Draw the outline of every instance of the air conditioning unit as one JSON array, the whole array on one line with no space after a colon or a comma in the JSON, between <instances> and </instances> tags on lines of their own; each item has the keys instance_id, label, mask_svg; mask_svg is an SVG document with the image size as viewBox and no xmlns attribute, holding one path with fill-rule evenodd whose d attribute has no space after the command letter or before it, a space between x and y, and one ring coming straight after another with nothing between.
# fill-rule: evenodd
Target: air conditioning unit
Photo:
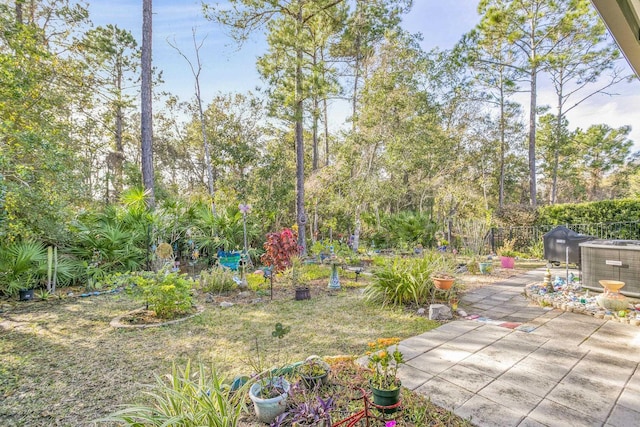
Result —
<instances>
[{"instance_id":1,"label":"air conditioning unit","mask_svg":"<svg viewBox=\"0 0 640 427\"><path fill-rule=\"evenodd\" d=\"M601 292L604 288L599 284L599 280L616 280L625 282L625 286L619 292L625 295L635 297L640 297L640 241L634 240L594 240L580 243L583 287Z\"/></svg>"}]
</instances>

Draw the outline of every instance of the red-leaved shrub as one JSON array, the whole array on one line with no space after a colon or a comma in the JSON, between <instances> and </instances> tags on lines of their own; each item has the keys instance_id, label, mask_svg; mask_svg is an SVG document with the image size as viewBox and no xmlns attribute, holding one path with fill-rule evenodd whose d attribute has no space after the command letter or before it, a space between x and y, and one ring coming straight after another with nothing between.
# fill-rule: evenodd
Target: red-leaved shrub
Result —
<instances>
[{"instance_id":1,"label":"red-leaved shrub","mask_svg":"<svg viewBox=\"0 0 640 427\"><path fill-rule=\"evenodd\" d=\"M299 254L300 248L297 243L297 233L288 227L278 232L267 233L267 240L264 244L265 253L261 256L261 260L264 265L271 266L274 272L280 272L291 266L291 258Z\"/></svg>"}]
</instances>

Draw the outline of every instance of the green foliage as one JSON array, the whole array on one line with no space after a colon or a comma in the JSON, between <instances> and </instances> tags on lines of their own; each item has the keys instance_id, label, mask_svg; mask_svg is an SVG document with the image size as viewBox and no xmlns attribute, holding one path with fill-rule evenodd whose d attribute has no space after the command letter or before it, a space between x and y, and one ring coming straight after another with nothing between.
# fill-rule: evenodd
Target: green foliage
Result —
<instances>
[{"instance_id":1,"label":"green foliage","mask_svg":"<svg viewBox=\"0 0 640 427\"><path fill-rule=\"evenodd\" d=\"M194 282L185 274L181 275L175 272L170 272L162 270L157 272L139 272L132 277L133 282L138 286L140 295L146 302L149 309L155 311L156 315L161 318L170 319L189 312L193 304L193 299L191 293Z\"/></svg>"},{"instance_id":2,"label":"green foliage","mask_svg":"<svg viewBox=\"0 0 640 427\"><path fill-rule=\"evenodd\" d=\"M434 242L433 237L438 226L431 219L429 214L412 212L401 212L399 213L386 216L381 219L381 229L371 232L371 234L362 237L369 238L377 248L399 247L408 245L413 246L420 244L426 247L433 246ZM362 216L370 227L373 227L375 218L371 216Z\"/></svg>"},{"instance_id":3,"label":"green foliage","mask_svg":"<svg viewBox=\"0 0 640 427\"><path fill-rule=\"evenodd\" d=\"M606 200L595 202L575 204L565 204L540 207L538 210L538 215L535 223L539 225L585 224L596 223L611 223L633 221L640 219L640 200L636 199L621 199L619 200Z\"/></svg>"},{"instance_id":4,"label":"green foliage","mask_svg":"<svg viewBox=\"0 0 640 427\"><path fill-rule=\"evenodd\" d=\"M377 268L373 271L374 280L365 290L365 297L369 301L386 305L403 305L412 303L418 305L428 303L432 285L430 278L435 271L453 271L453 261L434 251L424 251L422 258L408 258L394 257L385 266Z\"/></svg>"},{"instance_id":5,"label":"green foliage","mask_svg":"<svg viewBox=\"0 0 640 427\"><path fill-rule=\"evenodd\" d=\"M41 264L46 266L47 258L47 251L45 246L39 242L27 240L11 243L6 246L0 246L0 292L9 295L16 295L20 289L31 289L37 285L38 269Z\"/></svg>"},{"instance_id":6,"label":"green foliage","mask_svg":"<svg viewBox=\"0 0 640 427\"><path fill-rule=\"evenodd\" d=\"M191 362L187 361L185 368L179 368L174 364L171 372L164 380L156 375L156 386L154 390L147 393L154 402L149 406L133 405L97 421L102 422L116 422L131 426L166 426L193 427L200 426L223 427L234 427L238 425L242 413L246 410L245 406L246 386L236 391L232 391L230 385L226 383L213 366L206 368L201 362L194 373L191 369Z\"/></svg>"},{"instance_id":7,"label":"green foliage","mask_svg":"<svg viewBox=\"0 0 640 427\"><path fill-rule=\"evenodd\" d=\"M200 275L200 287L203 292L221 293L230 291L238 287L233 278L234 273L227 268L219 268L215 267L208 271L202 271Z\"/></svg>"},{"instance_id":8,"label":"green foliage","mask_svg":"<svg viewBox=\"0 0 640 427\"><path fill-rule=\"evenodd\" d=\"M538 240L539 241L534 242L526 249L525 253L532 258L537 259L543 259L544 257L544 243L542 239Z\"/></svg>"},{"instance_id":9,"label":"green foliage","mask_svg":"<svg viewBox=\"0 0 640 427\"><path fill-rule=\"evenodd\" d=\"M303 283L309 282L315 280L328 278L331 272L331 270L329 266L325 264L304 264L301 268L299 275L300 281Z\"/></svg>"}]
</instances>

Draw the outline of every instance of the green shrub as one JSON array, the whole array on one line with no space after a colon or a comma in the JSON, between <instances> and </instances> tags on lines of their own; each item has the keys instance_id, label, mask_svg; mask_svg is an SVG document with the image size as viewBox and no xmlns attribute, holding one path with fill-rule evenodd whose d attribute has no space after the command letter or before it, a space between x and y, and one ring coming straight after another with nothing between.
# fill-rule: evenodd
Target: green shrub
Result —
<instances>
[{"instance_id":1,"label":"green shrub","mask_svg":"<svg viewBox=\"0 0 640 427\"><path fill-rule=\"evenodd\" d=\"M212 267L211 271L202 271L200 275L200 282L201 290L205 292L220 293L231 291L237 287L237 285L233 278L235 274L227 268Z\"/></svg>"},{"instance_id":2,"label":"green shrub","mask_svg":"<svg viewBox=\"0 0 640 427\"><path fill-rule=\"evenodd\" d=\"M157 383L155 389L147 394L152 398L153 402L150 406L138 405L132 405L95 422L116 422L131 426L175 426L188 427L195 426L234 427L239 424L239 420L245 408L245 400L246 392L243 388L234 392L231 388L217 372L214 367L207 369L201 364L196 372L191 372L189 360L184 369L179 369L174 365L171 373L164 379L156 376Z\"/></svg>"},{"instance_id":3,"label":"green shrub","mask_svg":"<svg viewBox=\"0 0 640 427\"><path fill-rule=\"evenodd\" d=\"M181 275L175 272L169 272L166 270L161 270L157 272L139 272L132 277L134 283L138 286L139 292L146 302L149 309L154 311L159 318L170 319L189 312L193 304L193 299L191 293L191 289L195 283L185 274Z\"/></svg>"},{"instance_id":4,"label":"green shrub","mask_svg":"<svg viewBox=\"0 0 640 427\"><path fill-rule=\"evenodd\" d=\"M39 242L26 240L28 241L13 242L6 246L0 248L0 292L9 295L13 295L17 294L19 290L34 288L38 283L38 272L39 266L47 263L47 251L45 245Z\"/></svg>"},{"instance_id":5,"label":"green shrub","mask_svg":"<svg viewBox=\"0 0 640 427\"><path fill-rule=\"evenodd\" d=\"M428 302L432 285L430 277L433 272L440 271L453 271L453 262L439 253L432 251L425 251L422 258L404 258L396 257L390 260L385 266L377 268L373 271L374 280L365 290L365 295L368 301L384 304L401 305L412 303L419 305Z\"/></svg>"},{"instance_id":6,"label":"green shrub","mask_svg":"<svg viewBox=\"0 0 640 427\"><path fill-rule=\"evenodd\" d=\"M640 218L640 200L636 199L621 199L617 200L606 200L594 202L575 204L563 204L540 207L538 210L538 217L535 224L542 225L575 224L604 223L636 221Z\"/></svg>"},{"instance_id":7,"label":"green shrub","mask_svg":"<svg viewBox=\"0 0 640 427\"><path fill-rule=\"evenodd\" d=\"M544 243L542 239L539 240L534 242L526 249L526 254L531 257L535 259L543 259L544 257Z\"/></svg>"},{"instance_id":8,"label":"green shrub","mask_svg":"<svg viewBox=\"0 0 640 427\"><path fill-rule=\"evenodd\" d=\"M299 273L300 281L304 283L315 280L328 278L330 274L330 266L323 264L306 264L301 267L301 272Z\"/></svg>"}]
</instances>

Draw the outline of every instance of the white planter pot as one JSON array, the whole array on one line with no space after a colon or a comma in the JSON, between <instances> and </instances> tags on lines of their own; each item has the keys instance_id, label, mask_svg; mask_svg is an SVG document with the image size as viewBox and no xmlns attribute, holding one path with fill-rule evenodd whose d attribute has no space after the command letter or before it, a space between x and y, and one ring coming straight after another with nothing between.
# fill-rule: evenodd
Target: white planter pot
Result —
<instances>
[{"instance_id":1,"label":"white planter pot","mask_svg":"<svg viewBox=\"0 0 640 427\"><path fill-rule=\"evenodd\" d=\"M254 405L254 407L258 420L264 423L271 423L275 418L286 410L287 401L290 385L288 381L281 377L276 377L267 379L254 383L250 388L249 395ZM265 384L274 384L280 387L284 390L284 393L272 398L266 399L260 397L261 391Z\"/></svg>"}]
</instances>

